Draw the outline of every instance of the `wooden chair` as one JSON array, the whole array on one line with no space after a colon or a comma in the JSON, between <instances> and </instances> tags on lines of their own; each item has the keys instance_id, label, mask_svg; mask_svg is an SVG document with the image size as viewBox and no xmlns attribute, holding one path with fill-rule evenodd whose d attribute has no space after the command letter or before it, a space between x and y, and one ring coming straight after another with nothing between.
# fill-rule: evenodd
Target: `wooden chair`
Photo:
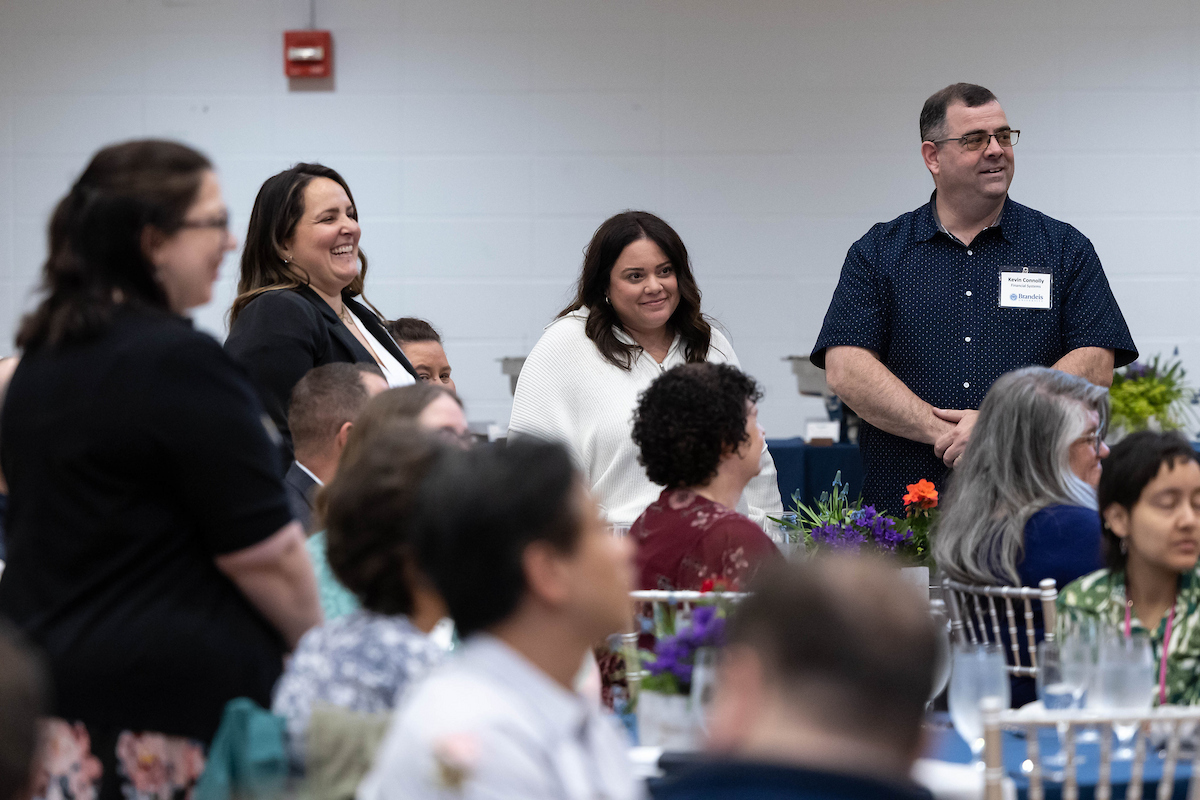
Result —
<instances>
[{"instance_id":1,"label":"wooden chair","mask_svg":"<svg viewBox=\"0 0 1200 800\"><path fill-rule=\"evenodd\" d=\"M1033 602L1040 601L1043 620L1044 639L1053 641L1055 635L1057 590L1055 581L1048 578L1040 582L1038 587L1003 587L960 583L946 578L943 583L943 592L951 620L951 633L954 640L961 644L995 644L1007 647L1006 657L1009 675L1016 677L1036 677L1037 664ZM1017 604L1021 606L1024 623L1026 657L1023 659L1018 639ZM1006 644L1002 630L1008 633Z\"/></svg>"},{"instance_id":2,"label":"wooden chair","mask_svg":"<svg viewBox=\"0 0 1200 800\"><path fill-rule=\"evenodd\" d=\"M1200 707L1173 707L1167 706L1131 716L1101 714L1086 710L1028 712L992 709L984 710L985 800L1001 800L1004 775L1002 737L1004 728L1024 731L1029 784L1028 800L1044 800L1046 783L1038 741L1039 729L1064 731L1064 748L1067 758L1062 781L1062 800L1076 800L1079 796L1075 740L1076 730L1082 727L1099 726L1101 733L1099 777L1094 796L1099 800L1111 800L1113 789L1111 774L1112 726L1114 722L1137 724L1130 780L1123 795L1129 800L1141 800L1143 794L1148 735L1152 725L1157 732L1167 732L1162 774L1158 781L1157 800L1168 800L1173 794L1182 738L1200 722ZM1189 800L1200 798L1200 748L1192 758L1187 794Z\"/></svg>"}]
</instances>

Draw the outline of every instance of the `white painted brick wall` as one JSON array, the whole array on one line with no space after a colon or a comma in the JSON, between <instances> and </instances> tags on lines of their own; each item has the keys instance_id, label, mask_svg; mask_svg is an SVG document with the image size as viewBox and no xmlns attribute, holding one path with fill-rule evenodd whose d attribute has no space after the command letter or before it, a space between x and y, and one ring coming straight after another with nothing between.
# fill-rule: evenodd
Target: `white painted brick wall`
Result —
<instances>
[{"instance_id":1,"label":"white painted brick wall","mask_svg":"<svg viewBox=\"0 0 1200 800\"><path fill-rule=\"evenodd\" d=\"M216 160L239 234L261 180L298 160L319 160L344 172L358 198L371 268L367 294L389 315L424 315L441 329L472 419L507 422L510 395L496 358L526 353L554 313L568 300L584 246L599 221L626 207L648 208L674 223L689 246L708 310L730 334L745 367L767 387L761 418L772 435L796 435L820 406L800 399L783 356L810 350L848 246L871 225L923 204L932 186L919 160L916 118L924 97L955 79L980 82L998 92L1014 126L1023 130L1013 197L1078 226L1093 239L1143 353L1179 351L1200 381L1200 162L1200 5L1191 0L1012 0L1008 3L908 0L318 0L318 24L335 34L336 90L291 92L281 70L281 30L306 23L305 0L0 0L0 333L7 341L38 277L48 212L97 147L122 138L163 135L194 143ZM228 258L214 303L198 312L198 324L219 334L234 288L237 257Z\"/></svg>"}]
</instances>

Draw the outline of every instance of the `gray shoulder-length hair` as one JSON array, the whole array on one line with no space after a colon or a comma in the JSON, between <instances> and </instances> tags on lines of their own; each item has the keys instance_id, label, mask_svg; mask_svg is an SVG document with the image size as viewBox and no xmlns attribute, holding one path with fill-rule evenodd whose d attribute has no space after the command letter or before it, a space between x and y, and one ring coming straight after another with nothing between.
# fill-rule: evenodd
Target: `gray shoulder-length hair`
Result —
<instances>
[{"instance_id":1,"label":"gray shoulder-length hair","mask_svg":"<svg viewBox=\"0 0 1200 800\"><path fill-rule=\"evenodd\" d=\"M1000 376L986 395L961 462L954 471L933 538L933 551L938 566L953 579L971 583L1019 585L1017 566L1024 554L1023 531L1031 515L1055 503L1097 508L1096 491L1071 471L1069 460L1070 445L1087 431L1090 410L1099 413L1101 435L1108 421L1108 391L1077 376L1044 367L1027 367Z\"/></svg>"}]
</instances>

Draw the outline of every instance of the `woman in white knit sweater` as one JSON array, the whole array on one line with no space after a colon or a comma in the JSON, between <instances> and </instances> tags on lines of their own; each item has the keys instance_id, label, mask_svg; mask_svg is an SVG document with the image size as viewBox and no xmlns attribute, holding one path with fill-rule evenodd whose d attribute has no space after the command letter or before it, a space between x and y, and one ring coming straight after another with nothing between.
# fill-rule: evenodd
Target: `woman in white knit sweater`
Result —
<instances>
[{"instance_id":1,"label":"woman in white knit sweater","mask_svg":"<svg viewBox=\"0 0 1200 800\"><path fill-rule=\"evenodd\" d=\"M629 211L610 218L597 229L586 251L576 298L547 328L525 362L516 386L509 436L532 435L566 442L611 523L630 525L662 491L647 478L631 436L632 418L640 393L663 372L681 363L705 361L740 366L728 339L705 320L685 247L676 232L660 218L647 212ZM762 525L783 511L773 461L764 448L762 471L746 488L737 509Z\"/></svg>"}]
</instances>

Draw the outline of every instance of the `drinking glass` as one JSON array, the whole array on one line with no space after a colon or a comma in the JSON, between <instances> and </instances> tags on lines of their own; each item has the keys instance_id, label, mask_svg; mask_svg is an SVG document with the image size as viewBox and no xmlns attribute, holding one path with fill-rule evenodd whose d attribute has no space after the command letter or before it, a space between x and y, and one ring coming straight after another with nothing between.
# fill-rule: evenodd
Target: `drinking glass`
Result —
<instances>
[{"instance_id":1,"label":"drinking glass","mask_svg":"<svg viewBox=\"0 0 1200 800\"><path fill-rule=\"evenodd\" d=\"M943 600L934 598L930 602L930 612L937 631L934 680L932 685L928 703L932 704L948 685L952 666L950 640L950 622Z\"/></svg>"},{"instance_id":2,"label":"drinking glass","mask_svg":"<svg viewBox=\"0 0 1200 800\"><path fill-rule=\"evenodd\" d=\"M1096 708L1090 697L1090 688L1094 682L1098 653L1098 634L1095 620L1080 620L1064 626L1060 647L1064 672L1068 675L1067 682L1076 687L1079 694L1078 708ZM1095 726L1086 726L1077 730L1076 743L1099 743L1099 736Z\"/></svg>"},{"instance_id":3,"label":"drinking glass","mask_svg":"<svg viewBox=\"0 0 1200 800\"><path fill-rule=\"evenodd\" d=\"M1066 710L1080 708L1084 689L1077 682L1086 678L1086 674L1079 669L1077 664L1072 664L1064 658L1065 644L1060 647L1055 641L1044 641L1038 644L1036 683L1038 696L1046 710ZM1066 767L1067 757L1064 742L1068 726L1065 722L1056 725L1059 750L1057 754L1043 758L1043 764L1050 767L1061 768ZM1076 757L1077 763L1083 759Z\"/></svg>"},{"instance_id":4,"label":"drinking glass","mask_svg":"<svg viewBox=\"0 0 1200 800\"><path fill-rule=\"evenodd\" d=\"M1118 718L1123 714L1134 716L1142 715L1151 708L1156 684L1152 650L1147 635L1141 632L1126 637L1117 632L1102 637L1095 677L1089 693L1089 705ZM1118 748L1112 755L1113 760L1130 760L1133 755L1132 744L1138 725L1133 722L1122 723L1118 721L1112 725L1118 741Z\"/></svg>"},{"instance_id":5,"label":"drinking glass","mask_svg":"<svg viewBox=\"0 0 1200 800\"><path fill-rule=\"evenodd\" d=\"M990 699L1002 708L1010 707L1011 691L1003 649L997 645L980 645L958 643L953 646L953 659L948 704L952 722L956 730L971 748L973 766L983 769L982 757L984 742L981 704Z\"/></svg>"}]
</instances>

